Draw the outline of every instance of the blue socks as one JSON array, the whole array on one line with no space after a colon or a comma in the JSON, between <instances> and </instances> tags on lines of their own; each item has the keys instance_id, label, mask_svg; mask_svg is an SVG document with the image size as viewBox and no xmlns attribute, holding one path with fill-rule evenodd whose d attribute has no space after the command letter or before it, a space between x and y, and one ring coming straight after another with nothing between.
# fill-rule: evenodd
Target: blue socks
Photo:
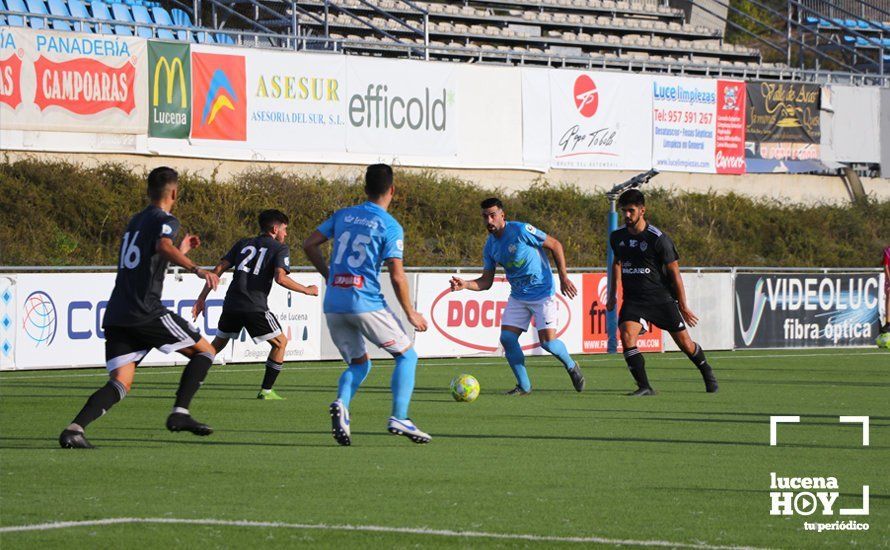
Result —
<instances>
[{"instance_id":1,"label":"blue socks","mask_svg":"<svg viewBox=\"0 0 890 550\"><path fill-rule=\"evenodd\" d=\"M343 372L339 380L338 393L338 398L348 410L351 399L367 376L371 368L371 361L367 360L365 363L352 364Z\"/></svg>"},{"instance_id":2,"label":"blue socks","mask_svg":"<svg viewBox=\"0 0 890 550\"><path fill-rule=\"evenodd\" d=\"M555 339L547 342L541 342L541 346L542 348L556 357L560 360L567 370L571 370L574 366L575 363L569 354L563 342L559 339Z\"/></svg>"},{"instance_id":3,"label":"blue socks","mask_svg":"<svg viewBox=\"0 0 890 550\"><path fill-rule=\"evenodd\" d=\"M500 341L504 349L507 360L516 378L518 384L522 390L527 392L531 390L531 384L525 366L525 358L519 343L519 335L510 331L502 330L500 336Z\"/></svg>"},{"instance_id":4,"label":"blue socks","mask_svg":"<svg viewBox=\"0 0 890 550\"><path fill-rule=\"evenodd\" d=\"M393 397L392 416L398 419L404 419L408 418L408 409L413 391L415 382L415 373L418 360L418 356L416 352L412 347L395 357L395 367L391 381L391 386Z\"/></svg>"}]
</instances>

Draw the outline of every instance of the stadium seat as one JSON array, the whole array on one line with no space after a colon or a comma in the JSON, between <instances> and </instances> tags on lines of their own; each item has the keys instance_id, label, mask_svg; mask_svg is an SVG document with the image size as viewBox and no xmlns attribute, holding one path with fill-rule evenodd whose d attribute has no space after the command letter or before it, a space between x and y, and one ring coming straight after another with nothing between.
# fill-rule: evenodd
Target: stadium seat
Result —
<instances>
[{"instance_id":1,"label":"stadium seat","mask_svg":"<svg viewBox=\"0 0 890 550\"><path fill-rule=\"evenodd\" d=\"M49 12L54 15L64 16L67 17L71 15L65 3L61 0L48 0ZM73 31L71 22L66 20L52 19L50 22L53 29L59 31Z\"/></svg>"},{"instance_id":2,"label":"stadium seat","mask_svg":"<svg viewBox=\"0 0 890 550\"><path fill-rule=\"evenodd\" d=\"M48 15L48 12L43 0L27 0L27 12L37 15ZM40 17L31 17L29 20L29 27L38 30L47 28L47 20Z\"/></svg>"},{"instance_id":3,"label":"stadium seat","mask_svg":"<svg viewBox=\"0 0 890 550\"><path fill-rule=\"evenodd\" d=\"M216 43L224 45L235 45L236 43L235 39L231 35L223 33L216 33L214 37L216 41Z\"/></svg>"},{"instance_id":4,"label":"stadium seat","mask_svg":"<svg viewBox=\"0 0 890 550\"><path fill-rule=\"evenodd\" d=\"M13 11L27 13L27 9L21 0L7 0L5 9L9 11ZM20 27L24 27L25 25L24 19L22 16L14 15L9 15L7 21L9 26Z\"/></svg>"},{"instance_id":5,"label":"stadium seat","mask_svg":"<svg viewBox=\"0 0 890 550\"><path fill-rule=\"evenodd\" d=\"M125 22L133 22L133 18L128 7L126 5L119 3L112 3L111 7L114 20ZM114 30L114 34L121 36L133 36L133 29L131 26L123 25L115 25Z\"/></svg>"},{"instance_id":6,"label":"stadium seat","mask_svg":"<svg viewBox=\"0 0 890 550\"><path fill-rule=\"evenodd\" d=\"M160 6L155 6L151 8L151 12L157 25L164 26L174 26L174 23L169 13L166 9ZM178 35L181 32L183 36L174 35L174 31L167 29L157 28L157 37L161 39L170 40L186 40L185 31L176 31Z\"/></svg>"},{"instance_id":7,"label":"stadium seat","mask_svg":"<svg viewBox=\"0 0 890 550\"><path fill-rule=\"evenodd\" d=\"M195 35L196 42L203 44L214 44L215 42L212 34L208 32L196 32Z\"/></svg>"},{"instance_id":8,"label":"stadium seat","mask_svg":"<svg viewBox=\"0 0 890 550\"><path fill-rule=\"evenodd\" d=\"M104 21L112 21L113 19L108 7L102 0L92 0L90 6L93 16L93 18ZM97 25L96 31L101 34L112 34L112 28L110 25L102 23Z\"/></svg>"},{"instance_id":9,"label":"stadium seat","mask_svg":"<svg viewBox=\"0 0 890 550\"><path fill-rule=\"evenodd\" d=\"M133 4L131 7L133 18L136 23L142 23L148 25L153 25L154 21L152 20L148 10L143 4ZM136 30L136 35L143 38L153 38L154 34L150 26L139 26Z\"/></svg>"},{"instance_id":10,"label":"stadium seat","mask_svg":"<svg viewBox=\"0 0 890 550\"><path fill-rule=\"evenodd\" d=\"M173 22L175 26L186 27L190 29L194 27L190 17L187 12L177 8L173 8L170 12ZM177 34L178 39L184 41L189 41L189 35L188 31L178 29Z\"/></svg>"},{"instance_id":11,"label":"stadium seat","mask_svg":"<svg viewBox=\"0 0 890 550\"><path fill-rule=\"evenodd\" d=\"M91 18L91 16L82 0L68 0L66 8L72 17L87 19ZM83 23L75 22L71 24L76 32L92 33L94 28L88 23Z\"/></svg>"}]
</instances>

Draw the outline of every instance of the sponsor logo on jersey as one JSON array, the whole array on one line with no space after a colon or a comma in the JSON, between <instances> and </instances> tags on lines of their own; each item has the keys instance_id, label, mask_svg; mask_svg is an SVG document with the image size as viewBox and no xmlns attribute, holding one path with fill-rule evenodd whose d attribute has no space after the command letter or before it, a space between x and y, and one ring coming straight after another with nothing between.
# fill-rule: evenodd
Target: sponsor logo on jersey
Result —
<instances>
[{"instance_id":1,"label":"sponsor logo on jersey","mask_svg":"<svg viewBox=\"0 0 890 550\"><path fill-rule=\"evenodd\" d=\"M360 275L346 274L335 274L332 286L342 288L363 288L364 284L364 277Z\"/></svg>"}]
</instances>

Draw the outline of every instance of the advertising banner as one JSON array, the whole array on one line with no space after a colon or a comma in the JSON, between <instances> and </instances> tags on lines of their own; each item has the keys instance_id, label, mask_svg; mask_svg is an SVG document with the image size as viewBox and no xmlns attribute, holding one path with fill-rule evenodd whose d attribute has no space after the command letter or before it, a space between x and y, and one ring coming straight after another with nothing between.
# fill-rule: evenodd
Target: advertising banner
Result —
<instances>
[{"instance_id":1,"label":"advertising banner","mask_svg":"<svg viewBox=\"0 0 890 550\"><path fill-rule=\"evenodd\" d=\"M145 134L147 126L146 97L146 41L136 38L91 35L1 26L0 31L0 128L40 131Z\"/></svg>"},{"instance_id":2,"label":"advertising banner","mask_svg":"<svg viewBox=\"0 0 890 550\"><path fill-rule=\"evenodd\" d=\"M860 346L873 345L879 329L879 304L881 300L880 274L737 274L735 285L736 314L735 337L736 348L787 348Z\"/></svg>"},{"instance_id":3,"label":"advertising banner","mask_svg":"<svg viewBox=\"0 0 890 550\"><path fill-rule=\"evenodd\" d=\"M417 308L427 319L430 328L425 332L416 332L415 342L419 355L426 357L477 355L492 355L502 353L499 341L502 315L510 293L510 286L503 275L497 275L491 289L484 292L463 291L454 293L450 291L450 274L420 274L417 287ZM556 297L558 306L557 335L565 344L570 353L580 353L581 328L579 299L570 300L557 293ZM520 337L520 344L527 355L536 355L545 353L541 348L532 322L531 328ZM569 275L578 287L581 283L581 275ZM474 274L460 274L462 278L473 279L479 276ZM555 281L557 290L560 285Z\"/></svg>"},{"instance_id":4,"label":"advertising banner","mask_svg":"<svg viewBox=\"0 0 890 550\"><path fill-rule=\"evenodd\" d=\"M746 172L745 148L746 130L746 84L740 81L717 80L717 102L715 140L715 166L718 174L742 174Z\"/></svg>"},{"instance_id":5,"label":"advertising banner","mask_svg":"<svg viewBox=\"0 0 890 550\"><path fill-rule=\"evenodd\" d=\"M550 74L551 145L551 166L555 168L574 169L647 169L651 167L652 155L652 108L651 77L616 73L602 73L551 69Z\"/></svg>"},{"instance_id":6,"label":"advertising banner","mask_svg":"<svg viewBox=\"0 0 890 550\"><path fill-rule=\"evenodd\" d=\"M816 85L784 82L772 82L754 81L747 83L746 138L746 158L749 172L800 171L809 171L820 158L821 131L820 126L820 87Z\"/></svg>"},{"instance_id":7,"label":"advertising banner","mask_svg":"<svg viewBox=\"0 0 890 550\"><path fill-rule=\"evenodd\" d=\"M288 341L285 357L285 361L321 360L322 296L314 297L290 291L274 283L268 299L269 309L277 319ZM241 334L230 344L233 362L265 362L271 348L267 342L255 344L243 328ZM304 286L315 285L321 289L325 283L318 273L292 273L290 277ZM223 289L217 292L220 298L224 297Z\"/></svg>"},{"instance_id":8,"label":"advertising banner","mask_svg":"<svg viewBox=\"0 0 890 550\"><path fill-rule=\"evenodd\" d=\"M653 164L656 169L668 171L711 173L744 173L745 162L744 151L744 83L719 80L653 76Z\"/></svg>"},{"instance_id":9,"label":"advertising banner","mask_svg":"<svg viewBox=\"0 0 890 550\"><path fill-rule=\"evenodd\" d=\"M12 369L16 368L15 361L15 350L17 325L17 304L15 298L16 292L15 281L12 276L0 276L0 370Z\"/></svg>"},{"instance_id":10,"label":"advertising banner","mask_svg":"<svg viewBox=\"0 0 890 550\"><path fill-rule=\"evenodd\" d=\"M15 340L15 367L19 369L42 368L62 368L74 366L99 366L105 364L103 320L108 298L114 286L115 273L82 273L78 274L16 274L16 291L13 296L14 310L19 316ZM287 353L288 360L307 360L320 358L321 298L292 293L276 285L269 299L270 310L278 318L286 335L290 337ZM166 307L191 322L191 309L204 284L202 280L190 275L180 276L166 275L163 302ZM219 356L227 362L261 362L269 352L268 344L255 345L243 331ZM231 274L224 274L219 290L209 296L206 302L206 313L193 323L206 338L213 339ZM186 358L176 353L167 355L155 350L148 354L142 365L184 363ZM319 276L312 274L293 274L294 278L304 284L318 284ZM0 355L2 351L3 332L0 331ZM0 289L0 304L4 295Z\"/></svg>"},{"instance_id":11,"label":"advertising banner","mask_svg":"<svg viewBox=\"0 0 890 550\"><path fill-rule=\"evenodd\" d=\"M191 71L190 48L188 44L164 42L148 41L149 106L149 136L163 138L189 138L191 124Z\"/></svg>"},{"instance_id":12,"label":"advertising banner","mask_svg":"<svg viewBox=\"0 0 890 550\"><path fill-rule=\"evenodd\" d=\"M347 56L347 86L346 91L347 151L358 153L438 157L455 156L458 150L456 117L457 97L456 66L450 63L433 63L416 61L375 59Z\"/></svg>"},{"instance_id":13,"label":"advertising banner","mask_svg":"<svg viewBox=\"0 0 890 550\"><path fill-rule=\"evenodd\" d=\"M247 117L246 64L244 55L212 52L243 51L231 49L215 49L192 46L191 51L192 98L191 137L197 139L244 142L247 138Z\"/></svg>"},{"instance_id":14,"label":"advertising banner","mask_svg":"<svg viewBox=\"0 0 890 550\"><path fill-rule=\"evenodd\" d=\"M583 274L582 296L582 352L586 354L607 353L608 334L606 323L606 307L608 296L608 290L607 277L605 273ZM642 331L637 342L637 347L642 351L662 351L662 332L659 328L644 322ZM623 300L621 285L618 285L617 303L616 310L619 311ZM616 338L618 338L618 352L622 351L622 346L616 329Z\"/></svg>"},{"instance_id":15,"label":"advertising banner","mask_svg":"<svg viewBox=\"0 0 890 550\"><path fill-rule=\"evenodd\" d=\"M247 74L247 134L249 147L264 150L284 150L330 152L344 152L346 147L346 70L347 56L307 54L295 54L291 52L255 51L246 52Z\"/></svg>"}]
</instances>

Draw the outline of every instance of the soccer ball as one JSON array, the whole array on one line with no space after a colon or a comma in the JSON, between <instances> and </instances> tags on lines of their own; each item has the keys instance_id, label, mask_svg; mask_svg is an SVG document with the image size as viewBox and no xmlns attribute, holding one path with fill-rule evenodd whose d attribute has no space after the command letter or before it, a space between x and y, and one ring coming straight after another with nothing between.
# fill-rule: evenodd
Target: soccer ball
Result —
<instances>
[{"instance_id":1,"label":"soccer ball","mask_svg":"<svg viewBox=\"0 0 890 550\"><path fill-rule=\"evenodd\" d=\"M876 343L879 348L890 349L890 332L884 333L879 335L876 339Z\"/></svg>"},{"instance_id":2,"label":"soccer ball","mask_svg":"<svg viewBox=\"0 0 890 550\"><path fill-rule=\"evenodd\" d=\"M450 388L452 397L459 402L472 402L477 398L480 392L480 384L474 376L467 374L461 374L454 378L451 382Z\"/></svg>"}]
</instances>

